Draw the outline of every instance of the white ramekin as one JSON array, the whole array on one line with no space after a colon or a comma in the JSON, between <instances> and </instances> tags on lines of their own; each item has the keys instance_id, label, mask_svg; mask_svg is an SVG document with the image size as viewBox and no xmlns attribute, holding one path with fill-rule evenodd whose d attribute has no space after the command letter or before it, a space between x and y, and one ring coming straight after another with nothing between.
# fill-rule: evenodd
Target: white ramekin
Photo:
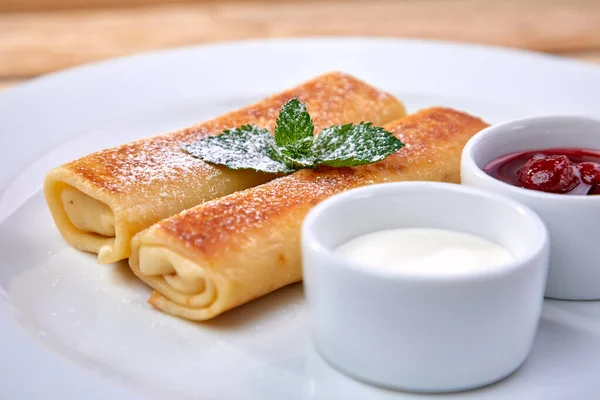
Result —
<instances>
[{"instance_id":1,"label":"white ramekin","mask_svg":"<svg viewBox=\"0 0 600 400\"><path fill-rule=\"evenodd\" d=\"M472 137L463 150L461 162L461 176L463 184L481 188L512 198L530 207L542 218L549 230L551 251L546 296L552 298L574 300L589 300L600 299L600 260L598 256L598 247L600 243L600 195L592 196L556 194L526 189L507 184L488 175L482 170L490 161L507 154L529 150L540 150L554 148L586 148L600 151L600 121L592 118L572 116L549 116L526 118L492 126Z\"/></svg>"},{"instance_id":2,"label":"white ramekin","mask_svg":"<svg viewBox=\"0 0 600 400\"><path fill-rule=\"evenodd\" d=\"M320 354L339 370L364 381L391 388L423 392L444 392L465 390L489 384L511 374L524 362L530 351L540 316L548 263L548 237L544 224L532 210L510 199L466 186L427 182L405 182L367 186L337 195L316 206L305 219L302 232L304 283L309 307L313 340ZM407 227L441 228L475 234L504 246L516 257L514 262L492 268L483 268L475 273L442 276L384 272L350 261L335 252L338 246L360 235L380 230Z\"/></svg>"}]
</instances>

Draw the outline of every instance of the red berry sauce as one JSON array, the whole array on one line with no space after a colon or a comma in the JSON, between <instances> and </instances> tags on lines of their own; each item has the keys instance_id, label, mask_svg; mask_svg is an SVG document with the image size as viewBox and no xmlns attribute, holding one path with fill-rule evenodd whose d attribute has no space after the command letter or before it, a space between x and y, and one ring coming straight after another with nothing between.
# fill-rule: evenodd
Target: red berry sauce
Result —
<instances>
[{"instance_id":1,"label":"red berry sauce","mask_svg":"<svg viewBox=\"0 0 600 400\"><path fill-rule=\"evenodd\" d=\"M513 153L498 158L489 163L484 169L486 173L495 178L507 183L524 188L552 193L580 195L595 195L600 194L600 151L580 149L561 148Z\"/></svg>"}]
</instances>

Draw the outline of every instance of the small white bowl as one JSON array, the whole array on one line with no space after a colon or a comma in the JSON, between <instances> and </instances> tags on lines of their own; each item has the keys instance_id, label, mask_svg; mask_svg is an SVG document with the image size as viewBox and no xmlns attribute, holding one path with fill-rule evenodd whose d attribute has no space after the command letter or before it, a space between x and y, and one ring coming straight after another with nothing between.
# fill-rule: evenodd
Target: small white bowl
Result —
<instances>
[{"instance_id":1,"label":"small white bowl","mask_svg":"<svg viewBox=\"0 0 600 400\"><path fill-rule=\"evenodd\" d=\"M367 382L390 388L421 392L447 392L465 390L486 385L506 377L518 368L529 354L540 316L548 261L548 240L545 225L533 211L507 198L466 186L427 182L404 182L369 186L349 191L326 200L311 210L304 222L302 232L304 283L309 307L313 340L321 355L341 371ZM351 261L335 252L339 246L358 236L379 230L411 227L448 229L477 235L503 246L516 257L514 262L468 274L442 275L386 272Z\"/></svg>"},{"instance_id":2,"label":"small white bowl","mask_svg":"<svg viewBox=\"0 0 600 400\"><path fill-rule=\"evenodd\" d=\"M545 296L550 298L574 300L589 300L600 299L600 262L598 257L600 212L600 196L569 195L548 193L516 187L489 176L483 169L489 162L503 155L521 151L557 148L586 148L600 150L600 121L592 118L569 116L547 116L521 119L490 127L475 135L466 145L462 153L461 168L461 178L463 184L477 187L510 197L532 208L543 219L549 230L551 247L550 264Z\"/></svg>"}]
</instances>

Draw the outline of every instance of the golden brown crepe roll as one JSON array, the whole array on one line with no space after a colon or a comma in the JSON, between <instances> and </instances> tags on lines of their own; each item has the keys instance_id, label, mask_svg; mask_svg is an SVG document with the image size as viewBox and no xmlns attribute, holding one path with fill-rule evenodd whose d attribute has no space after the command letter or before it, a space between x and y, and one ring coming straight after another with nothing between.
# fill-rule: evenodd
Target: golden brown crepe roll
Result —
<instances>
[{"instance_id":1,"label":"golden brown crepe roll","mask_svg":"<svg viewBox=\"0 0 600 400\"><path fill-rule=\"evenodd\" d=\"M97 253L99 262L108 263L128 258L130 250L130 241L133 235L156 222L200 203L269 181L276 176L248 170L235 171L224 167L210 165L184 152L179 146L191 143L202 137L220 134L224 130L252 123L272 130L281 105L294 96L304 102L313 119L316 131L331 125L353 122L370 121L376 124L383 124L405 115L404 105L392 96L376 89L346 74L334 72L326 74L279 94L274 95L247 107L185 129L145 139L94 153L54 169L48 173L44 185L45 196L56 225L67 242L80 250Z\"/></svg>"},{"instance_id":2,"label":"golden brown crepe roll","mask_svg":"<svg viewBox=\"0 0 600 400\"><path fill-rule=\"evenodd\" d=\"M302 170L259 186L208 202L162 221L133 237L130 265L135 274L155 290L149 301L154 307L165 312L191 320L206 320L237 306L301 279L300 236L302 220L312 207L329 196L355 187L384 182L414 180L459 182L459 160L462 149L468 139L487 125L482 120L451 109L431 108L408 116L385 126L407 145L400 150L379 163L350 168L309 170Z\"/></svg>"}]
</instances>

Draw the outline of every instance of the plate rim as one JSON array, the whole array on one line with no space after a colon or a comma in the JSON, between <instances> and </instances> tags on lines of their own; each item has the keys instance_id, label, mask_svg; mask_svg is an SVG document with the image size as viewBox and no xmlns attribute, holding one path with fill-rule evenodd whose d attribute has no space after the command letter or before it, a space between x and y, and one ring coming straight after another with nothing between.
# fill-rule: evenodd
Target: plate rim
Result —
<instances>
[{"instance_id":1,"label":"plate rim","mask_svg":"<svg viewBox=\"0 0 600 400\"><path fill-rule=\"evenodd\" d=\"M446 39L433 39L385 36L343 35L320 35L314 36L278 37L222 40L206 43L183 45L130 53L105 59L91 61L71 66L37 76L18 83L5 89L0 92L0 99L6 94L20 89L24 86L35 84L48 79L53 79L78 70L91 67L95 68L116 62L128 61L150 57L165 56L181 52L243 46L250 45L280 44L284 42L300 43L304 41L333 42L350 42L354 41L377 42L386 42L398 44L454 46L467 49L478 50L493 50L497 52L503 52L507 55L522 55L538 57L550 61L566 62L575 66L586 68L600 72L600 64L578 59L574 59L564 55L497 44L472 43Z\"/></svg>"}]
</instances>

